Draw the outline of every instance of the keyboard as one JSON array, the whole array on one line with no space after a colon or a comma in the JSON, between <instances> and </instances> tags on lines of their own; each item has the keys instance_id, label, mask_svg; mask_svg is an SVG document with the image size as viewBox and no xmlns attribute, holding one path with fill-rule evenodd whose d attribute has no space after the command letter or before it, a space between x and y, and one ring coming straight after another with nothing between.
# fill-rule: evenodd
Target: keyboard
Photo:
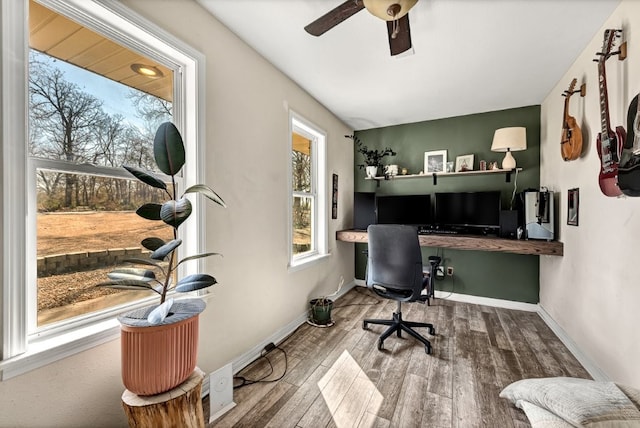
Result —
<instances>
[{"instance_id":1,"label":"keyboard","mask_svg":"<svg viewBox=\"0 0 640 428\"><path fill-rule=\"evenodd\" d=\"M459 234L459 232L454 230L438 229L420 229L418 232L419 235L454 235Z\"/></svg>"}]
</instances>

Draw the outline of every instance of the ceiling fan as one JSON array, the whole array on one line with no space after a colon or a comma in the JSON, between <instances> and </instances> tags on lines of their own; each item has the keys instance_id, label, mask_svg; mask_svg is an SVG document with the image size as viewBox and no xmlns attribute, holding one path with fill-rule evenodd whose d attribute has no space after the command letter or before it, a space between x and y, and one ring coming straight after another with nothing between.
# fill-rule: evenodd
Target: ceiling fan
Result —
<instances>
[{"instance_id":1,"label":"ceiling fan","mask_svg":"<svg viewBox=\"0 0 640 428\"><path fill-rule=\"evenodd\" d=\"M408 13L411 8L416 4L418 0L348 0L337 7L306 26L305 29L308 33L315 36L319 36L355 14L365 8L372 14L381 19L386 21L391 56L395 56L412 48Z\"/></svg>"}]
</instances>

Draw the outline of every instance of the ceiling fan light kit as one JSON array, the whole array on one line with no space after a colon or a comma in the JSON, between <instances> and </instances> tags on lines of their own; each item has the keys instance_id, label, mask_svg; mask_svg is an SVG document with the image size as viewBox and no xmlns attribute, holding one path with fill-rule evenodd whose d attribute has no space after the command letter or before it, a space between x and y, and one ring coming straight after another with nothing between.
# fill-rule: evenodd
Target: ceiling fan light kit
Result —
<instances>
[{"instance_id":1,"label":"ceiling fan light kit","mask_svg":"<svg viewBox=\"0 0 640 428\"><path fill-rule=\"evenodd\" d=\"M399 19L406 15L409 11L417 2L417 0L363 0L364 7L373 15L385 21L391 21Z\"/></svg>"},{"instance_id":2,"label":"ceiling fan light kit","mask_svg":"<svg viewBox=\"0 0 640 428\"><path fill-rule=\"evenodd\" d=\"M382 20L386 21L389 40L390 53L393 56L412 50L408 12L416 4L418 0L348 0L314 21L305 27L305 31L314 36L319 36L365 8L373 15Z\"/></svg>"}]
</instances>

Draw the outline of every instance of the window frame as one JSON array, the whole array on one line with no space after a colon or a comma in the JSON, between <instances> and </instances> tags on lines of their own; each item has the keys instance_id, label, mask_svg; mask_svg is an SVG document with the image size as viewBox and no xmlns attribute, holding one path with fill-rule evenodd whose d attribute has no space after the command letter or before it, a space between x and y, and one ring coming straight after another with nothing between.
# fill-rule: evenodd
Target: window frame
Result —
<instances>
[{"instance_id":1,"label":"window frame","mask_svg":"<svg viewBox=\"0 0 640 428\"><path fill-rule=\"evenodd\" d=\"M28 201L32 196L28 174L33 166L29 163L26 149L28 106L28 0L2 2L2 105L0 160L3 170L0 186L0 196L2 203L0 237L2 243L0 250L1 345L0 380L5 380L41 366L115 339L119 336L119 325L113 313L86 317L79 322L72 322L29 335L30 316L34 315L29 306L28 280L33 279L29 269L35 239L35 211ZM119 3L103 0L35 0L40 4L149 57L171 67L174 71L174 122L181 132L185 143L187 168L183 170L184 185L189 186L204 181L205 113L205 98L198 95L205 93L205 60L204 55ZM205 206L195 198L192 219L183 225L183 233L189 237L183 244L185 254L201 253L204 247ZM204 260L199 260L184 267L187 274L199 271L204 267ZM145 303L139 302L129 307L141 306ZM13 141L23 144L6 144Z\"/></svg>"},{"instance_id":2,"label":"window frame","mask_svg":"<svg viewBox=\"0 0 640 428\"><path fill-rule=\"evenodd\" d=\"M289 189L288 196L288 235L289 271L295 271L310 265L328 256L328 229L327 178L327 135L325 131L291 109L289 115L289 145L288 168L288 183ZM313 197L312 220L312 250L299 255L294 254L293 247L294 226L293 221L293 201L295 197ZM294 132L304 136L311 141L311 192L293 191L293 136Z\"/></svg>"}]
</instances>

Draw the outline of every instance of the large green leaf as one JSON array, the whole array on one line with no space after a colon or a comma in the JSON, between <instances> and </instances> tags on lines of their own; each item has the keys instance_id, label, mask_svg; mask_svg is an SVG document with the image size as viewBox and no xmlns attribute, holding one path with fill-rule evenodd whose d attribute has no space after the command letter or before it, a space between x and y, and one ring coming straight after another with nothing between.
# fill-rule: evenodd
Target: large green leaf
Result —
<instances>
[{"instance_id":1,"label":"large green leaf","mask_svg":"<svg viewBox=\"0 0 640 428\"><path fill-rule=\"evenodd\" d=\"M114 280L97 284L96 287L102 287L118 289L129 290L139 290L144 289L156 292L156 293L161 294L162 292L161 288L155 287L148 283L143 281L133 280Z\"/></svg>"},{"instance_id":2,"label":"large green leaf","mask_svg":"<svg viewBox=\"0 0 640 428\"><path fill-rule=\"evenodd\" d=\"M141 241L141 245L145 248L151 251L155 251L156 250L164 245L165 245L165 241L160 238L156 237L148 237L150 238L146 238Z\"/></svg>"},{"instance_id":3,"label":"large green leaf","mask_svg":"<svg viewBox=\"0 0 640 428\"><path fill-rule=\"evenodd\" d=\"M164 260L167 255L169 254L180 245L181 245L182 241L181 239L177 239L170 241L161 247L155 250L150 256L151 259L158 260Z\"/></svg>"},{"instance_id":4,"label":"large green leaf","mask_svg":"<svg viewBox=\"0 0 640 428\"><path fill-rule=\"evenodd\" d=\"M159 169L164 173L173 176L177 174L185 163L185 151L182 138L177 128L170 122L165 122L159 126L154 139L154 158Z\"/></svg>"},{"instance_id":5,"label":"large green leaf","mask_svg":"<svg viewBox=\"0 0 640 428\"><path fill-rule=\"evenodd\" d=\"M188 292L197 290L202 289L208 287L217 283L216 279L210 275L204 274L193 274L185 277L178 281L175 288L175 292Z\"/></svg>"},{"instance_id":6,"label":"large green leaf","mask_svg":"<svg viewBox=\"0 0 640 428\"><path fill-rule=\"evenodd\" d=\"M190 202L187 198L183 198L176 201L171 200L164 203L160 210L160 218L167 224L175 228L176 228L186 220L192 214L192 207Z\"/></svg>"},{"instance_id":7,"label":"large green leaf","mask_svg":"<svg viewBox=\"0 0 640 428\"><path fill-rule=\"evenodd\" d=\"M135 177L141 181L151 186L162 189L166 190L167 188L166 183L152 175L138 168L131 166L126 166L122 166Z\"/></svg>"},{"instance_id":8,"label":"large green leaf","mask_svg":"<svg viewBox=\"0 0 640 428\"><path fill-rule=\"evenodd\" d=\"M183 259L178 262L178 265L185 262L192 260L203 258L215 255L221 255L220 253L211 252L207 253L206 253L190 256Z\"/></svg>"},{"instance_id":9,"label":"large green leaf","mask_svg":"<svg viewBox=\"0 0 640 428\"><path fill-rule=\"evenodd\" d=\"M188 193L199 193L203 195L214 202L226 208L226 204L218 194L214 190L207 186L202 184L197 184L192 186L185 190L185 194Z\"/></svg>"},{"instance_id":10,"label":"large green leaf","mask_svg":"<svg viewBox=\"0 0 640 428\"><path fill-rule=\"evenodd\" d=\"M162 267L157 263L149 259L133 258L129 258L121 260L126 263L139 264L147 265L156 267L162 269ZM160 247L158 245L158 247L154 249L154 250Z\"/></svg>"},{"instance_id":11,"label":"large green leaf","mask_svg":"<svg viewBox=\"0 0 640 428\"><path fill-rule=\"evenodd\" d=\"M118 268L108 273L107 276L112 280L134 280L146 282L149 282L156 279L155 273L152 271L147 269L129 268Z\"/></svg>"},{"instance_id":12,"label":"large green leaf","mask_svg":"<svg viewBox=\"0 0 640 428\"><path fill-rule=\"evenodd\" d=\"M161 220L160 212L162 205L154 203L148 203L141 206L136 210L136 214L143 218L150 220Z\"/></svg>"}]
</instances>

